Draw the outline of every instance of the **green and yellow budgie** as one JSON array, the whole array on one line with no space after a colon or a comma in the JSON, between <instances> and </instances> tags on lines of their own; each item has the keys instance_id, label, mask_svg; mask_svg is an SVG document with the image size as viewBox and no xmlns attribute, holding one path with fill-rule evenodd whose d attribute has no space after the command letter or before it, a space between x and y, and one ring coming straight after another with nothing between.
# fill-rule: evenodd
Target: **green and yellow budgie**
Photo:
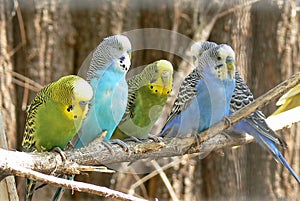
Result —
<instances>
[{"instance_id":1,"label":"green and yellow budgie","mask_svg":"<svg viewBox=\"0 0 300 201\"><path fill-rule=\"evenodd\" d=\"M160 115L169 95L172 91L173 73L173 66L169 61L165 60L160 60L146 66L141 73L137 74L128 81L128 100L126 110L124 115L116 130L114 132L112 139L123 139L131 137L135 137L139 139L145 139L149 137L149 133L153 125Z\"/></svg>"},{"instance_id":2,"label":"green and yellow budgie","mask_svg":"<svg viewBox=\"0 0 300 201\"><path fill-rule=\"evenodd\" d=\"M78 131L88 111L88 104L93 96L93 91L91 86L83 79L74 75L69 75L61 78L57 81L50 84L43 88L36 96L33 100L28 110L22 146L22 150L26 152L31 152L36 151L41 152L46 151L50 151L57 148L59 149L63 149ZM32 198L36 182L32 180L27 179L27 181L24 200L31 200Z\"/></svg>"}]
</instances>

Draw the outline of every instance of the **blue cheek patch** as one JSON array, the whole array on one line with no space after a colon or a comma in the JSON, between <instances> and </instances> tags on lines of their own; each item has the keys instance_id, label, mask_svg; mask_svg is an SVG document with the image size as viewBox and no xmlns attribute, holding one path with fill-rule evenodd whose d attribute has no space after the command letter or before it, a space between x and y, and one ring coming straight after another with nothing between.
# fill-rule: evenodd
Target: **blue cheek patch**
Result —
<instances>
[{"instance_id":1,"label":"blue cheek patch","mask_svg":"<svg viewBox=\"0 0 300 201\"><path fill-rule=\"evenodd\" d=\"M126 59L125 58L123 55L120 59L121 63L122 62Z\"/></svg>"}]
</instances>

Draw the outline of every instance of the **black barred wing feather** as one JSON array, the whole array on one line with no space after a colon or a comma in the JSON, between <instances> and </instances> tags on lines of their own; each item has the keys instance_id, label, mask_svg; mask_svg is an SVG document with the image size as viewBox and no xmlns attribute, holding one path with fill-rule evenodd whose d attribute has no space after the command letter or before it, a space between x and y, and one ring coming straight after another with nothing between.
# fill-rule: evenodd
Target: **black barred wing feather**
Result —
<instances>
[{"instance_id":1,"label":"black barred wing feather","mask_svg":"<svg viewBox=\"0 0 300 201\"><path fill-rule=\"evenodd\" d=\"M240 109L253 102L254 98L248 86L246 85L241 77L237 71L235 75L236 81L236 87L233 94L230 107L232 112L238 111ZM277 136L275 132L267 125L264 114L259 110L256 111L249 116L245 118L245 122L246 121L253 127L258 131L271 140L280 145L284 147L286 147L287 146L284 140Z\"/></svg>"},{"instance_id":2,"label":"black barred wing feather","mask_svg":"<svg viewBox=\"0 0 300 201\"><path fill-rule=\"evenodd\" d=\"M36 124L39 122L36 122L36 117L39 109L49 98L49 94L48 96L49 90L49 84L48 86L42 89L36 96L31 103L27 111L27 117L25 125L25 129L22 144L22 150L25 152L31 152L35 150L36 150L35 144L36 140L35 138Z\"/></svg>"},{"instance_id":3,"label":"black barred wing feather","mask_svg":"<svg viewBox=\"0 0 300 201\"><path fill-rule=\"evenodd\" d=\"M199 70L198 69L194 69L185 79L182 83L178 94L170 113L170 114L166 122L166 124L171 121L174 117L189 106L191 102L197 95L197 91L196 87L199 80L203 78L203 77Z\"/></svg>"}]
</instances>

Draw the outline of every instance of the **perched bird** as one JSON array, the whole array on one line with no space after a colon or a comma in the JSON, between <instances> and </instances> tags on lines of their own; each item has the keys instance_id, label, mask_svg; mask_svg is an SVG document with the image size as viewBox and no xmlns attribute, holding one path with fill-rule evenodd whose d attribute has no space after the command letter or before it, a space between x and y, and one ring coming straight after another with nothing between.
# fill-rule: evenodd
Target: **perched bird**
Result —
<instances>
[{"instance_id":1,"label":"perched bird","mask_svg":"<svg viewBox=\"0 0 300 201\"><path fill-rule=\"evenodd\" d=\"M101 134L106 130L106 135L103 140L105 142L109 141L115 129L121 120L126 108L128 95L128 86L125 78L126 74L130 67L131 63L131 44L128 38L123 35L112 35L104 39L88 57L81 67L83 71L88 68L86 75L82 75L91 85L94 91L94 95L89 105L89 112L86 118L83 122L82 126L77 135L73 138L72 143L76 149L86 145L98 137L101 137ZM64 190L63 188L58 188L55 193L52 199L53 201L60 200L63 194ZM73 181L74 175L72 175L68 178ZM121 142L117 141L120 145L125 146ZM66 178L68 176L64 175L62 177Z\"/></svg>"},{"instance_id":2,"label":"perched bird","mask_svg":"<svg viewBox=\"0 0 300 201\"><path fill-rule=\"evenodd\" d=\"M57 81L50 84L43 88L36 96L33 100L28 110L24 135L22 143L22 149L24 152L28 152L39 151L37 152L49 151L57 149L64 149L67 144L78 131L88 111L88 104L93 95L93 91L90 85L83 79L74 75L70 75L61 78ZM32 180L27 179L24 200L31 200L32 198L36 182Z\"/></svg>"},{"instance_id":3,"label":"perched bird","mask_svg":"<svg viewBox=\"0 0 300 201\"><path fill-rule=\"evenodd\" d=\"M184 137L188 134L195 134L208 128L212 125L216 123L229 114L229 108L230 102L235 85L235 81L234 77L235 71L235 63L234 65L235 54L231 47L227 45L218 45L203 52L198 59L198 64L194 70L188 75L182 83L170 114L167 120L166 124L161 133L161 136L172 137L176 136L179 137Z\"/></svg>"},{"instance_id":4,"label":"perched bird","mask_svg":"<svg viewBox=\"0 0 300 201\"><path fill-rule=\"evenodd\" d=\"M172 90L173 72L173 66L169 61L165 60L160 60L146 66L141 73L137 74L128 81L128 86L129 90L128 101L125 113L120 123L117 128L114 132L112 139L123 139L131 137L135 137L139 139L145 139L148 137L152 137L149 133L153 125L161 114L163 106L165 105L166 101Z\"/></svg>"},{"instance_id":5,"label":"perched bird","mask_svg":"<svg viewBox=\"0 0 300 201\"><path fill-rule=\"evenodd\" d=\"M131 63L130 59L131 57L131 44L128 38L123 35L115 35L106 38L101 42L93 53L87 74L87 80L91 85L94 91L94 96L90 104L90 110L81 128L78 136L76 136L74 143L76 148L86 145L99 136L104 131L108 131L103 141L108 141L112 135L114 130L121 120L126 108L128 95L128 86L125 78L126 74L130 67Z\"/></svg>"},{"instance_id":6,"label":"perched bird","mask_svg":"<svg viewBox=\"0 0 300 201\"><path fill-rule=\"evenodd\" d=\"M264 115L261 111L257 110L257 111L231 127L230 129L238 133L247 133L251 135L258 141L260 145L273 155L273 158L277 161L279 160L291 173L298 183L300 181L298 176L290 166L279 150L276 145L277 144L285 148L287 146L285 141L278 136L276 134L268 125ZM237 71L236 70L235 76L236 84L231 101L230 106L230 113L237 111L254 101L254 97L249 88L245 83ZM200 49L198 45L203 43L199 41L192 49L193 56L197 58L201 55L203 51L217 46L217 44L212 42L205 42L206 45L202 45Z\"/></svg>"}]
</instances>

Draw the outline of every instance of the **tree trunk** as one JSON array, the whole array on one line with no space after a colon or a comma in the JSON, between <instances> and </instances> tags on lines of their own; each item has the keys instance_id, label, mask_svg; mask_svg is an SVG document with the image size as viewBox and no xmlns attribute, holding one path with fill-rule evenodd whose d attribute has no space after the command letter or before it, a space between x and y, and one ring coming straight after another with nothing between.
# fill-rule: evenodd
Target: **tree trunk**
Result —
<instances>
[{"instance_id":1,"label":"tree trunk","mask_svg":"<svg viewBox=\"0 0 300 201\"><path fill-rule=\"evenodd\" d=\"M15 103L16 98L14 89L12 72L13 68L13 62L11 58L14 52L13 42L12 19L11 12L13 7L12 6L11 1L4 0L0 0L0 66L0 128L0 147L2 148L9 149L7 148L14 149L16 146L16 130ZM0 182L0 200L19 200L17 192L15 180L14 176L9 176Z\"/></svg>"},{"instance_id":2,"label":"tree trunk","mask_svg":"<svg viewBox=\"0 0 300 201\"><path fill-rule=\"evenodd\" d=\"M14 90L12 71L13 69L13 62L11 57L14 53L15 50L13 44L13 38L12 19L11 12L13 7L12 6L11 1L2 0L0 3L1 4L0 11L0 39L1 37L0 44L0 92L1 90L0 101L1 109L4 121L5 129L8 140L8 144L9 148L16 148L16 141L17 137L16 132L16 127L15 106L16 98Z\"/></svg>"}]
</instances>

